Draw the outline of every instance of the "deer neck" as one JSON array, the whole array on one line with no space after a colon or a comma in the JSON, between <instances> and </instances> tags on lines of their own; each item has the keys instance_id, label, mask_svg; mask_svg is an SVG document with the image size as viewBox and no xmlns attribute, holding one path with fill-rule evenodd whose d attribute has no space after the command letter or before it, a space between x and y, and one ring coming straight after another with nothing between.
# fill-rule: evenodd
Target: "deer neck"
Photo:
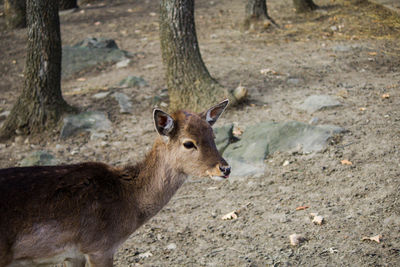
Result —
<instances>
[{"instance_id":1,"label":"deer neck","mask_svg":"<svg viewBox=\"0 0 400 267\"><path fill-rule=\"evenodd\" d=\"M172 153L168 153L166 144L160 139L157 139L150 153L146 157L143 162L139 164L138 173L135 185L136 189L134 193L135 201L137 207L141 218L145 221L149 219L165 206L183 183L188 176L176 167L175 159Z\"/></svg>"}]
</instances>

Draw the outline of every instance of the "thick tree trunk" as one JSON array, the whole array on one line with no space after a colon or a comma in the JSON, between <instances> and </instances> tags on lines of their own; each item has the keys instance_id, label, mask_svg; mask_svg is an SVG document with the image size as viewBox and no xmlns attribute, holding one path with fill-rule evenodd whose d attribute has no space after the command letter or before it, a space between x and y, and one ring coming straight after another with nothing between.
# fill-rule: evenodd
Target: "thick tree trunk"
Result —
<instances>
[{"instance_id":1,"label":"thick tree trunk","mask_svg":"<svg viewBox=\"0 0 400 267\"><path fill-rule=\"evenodd\" d=\"M58 1L50 0L27 0L28 41L27 56L25 71L25 82L23 90L16 103L13 107L0 132L0 139L8 138L16 134L22 134L24 135L41 132L48 129L53 129L57 124L62 114L66 111L71 109L64 100L61 93L60 78L61 80L61 46L60 29L58 13Z\"/></svg>"},{"instance_id":2,"label":"thick tree trunk","mask_svg":"<svg viewBox=\"0 0 400 267\"><path fill-rule=\"evenodd\" d=\"M200 52L195 28L194 13L194 0L160 0L160 37L163 62L166 69L166 77L170 100L170 110L183 109L189 109L195 111L200 111L216 102L228 96L228 92L212 78L203 62Z\"/></svg>"},{"instance_id":3,"label":"thick tree trunk","mask_svg":"<svg viewBox=\"0 0 400 267\"><path fill-rule=\"evenodd\" d=\"M276 26L278 26L277 25L273 19L268 15L268 11L267 7L266 0L247 0L246 6L245 9L245 18L244 25L246 29L253 27L257 27L257 25L261 25L263 28L268 27L271 23Z\"/></svg>"},{"instance_id":4,"label":"thick tree trunk","mask_svg":"<svg viewBox=\"0 0 400 267\"><path fill-rule=\"evenodd\" d=\"M26 27L26 0L5 0L4 3L4 7L5 19L7 27L11 29L19 28L23 28Z\"/></svg>"},{"instance_id":5,"label":"thick tree trunk","mask_svg":"<svg viewBox=\"0 0 400 267\"><path fill-rule=\"evenodd\" d=\"M78 8L77 1L78 0L59 0L59 9L62 10L66 10L71 9Z\"/></svg>"},{"instance_id":6,"label":"thick tree trunk","mask_svg":"<svg viewBox=\"0 0 400 267\"><path fill-rule=\"evenodd\" d=\"M294 9L295 8L297 13L303 13L312 11L318 8L318 6L312 1L314 0L293 0Z\"/></svg>"}]
</instances>

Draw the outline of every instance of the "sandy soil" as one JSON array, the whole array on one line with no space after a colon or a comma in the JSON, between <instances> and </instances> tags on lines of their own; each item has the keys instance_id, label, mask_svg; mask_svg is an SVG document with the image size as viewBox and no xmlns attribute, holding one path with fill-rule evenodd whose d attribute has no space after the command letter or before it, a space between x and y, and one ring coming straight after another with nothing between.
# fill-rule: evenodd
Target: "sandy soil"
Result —
<instances>
[{"instance_id":1,"label":"sandy soil","mask_svg":"<svg viewBox=\"0 0 400 267\"><path fill-rule=\"evenodd\" d=\"M198 0L196 8L197 31L203 58L212 75L230 89L242 84L250 90L250 98L247 104L228 110L216 125L235 121L242 129L261 121L283 121L296 120L306 122L316 116L321 123L338 125L348 130L345 134L332 140L325 151L313 154L277 153L266 159L268 166L265 176L232 182L217 182L202 178L193 178L187 181L165 208L131 237L120 249L115 258L115 266L363 266L400 266L400 46L400 20L386 12L364 4L352 5L347 1L315 1L325 8L310 15L297 15L292 9L290 0L268 1L270 14L281 28L270 27L262 31L240 31L244 10L244 2L237 0L205 1ZM63 163L87 161L102 161L117 165L128 164L140 160L150 147L155 136L151 120L152 98L165 88L159 45L157 0L118 1L99 1L91 6L83 6L79 12L61 15L63 44L70 45L89 36L114 38L121 48L141 55L127 68L101 67L62 82L63 93L68 102L85 110L102 110L107 112L116 128L105 140L90 140L86 134L62 142L55 134L43 140L20 137L0 146L0 167L14 166L31 151L42 149L50 151ZM2 14L0 20L0 40L2 48L0 60L0 112L10 109L23 83L26 30L6 31ZM340 108L309 114L297 109L297 104L313 93L337 96L344 105ZM116 101L110 98L95 100L92 95L104 90L122 91L132 97L134 111L132 115L119 115ZM115 85L128 75L142 76L150 85L140 89L114 89ZM301 234L308 240L297 246L290 246L289 234ZM240 208L241 212L236 220L222 221L222 215ZM322 226L311 223L310 213L317 213L325 217ZM381 235L380 243L362 238ZM351 165L342 165L341 160L351 161ZM265 75L259 71L267 68L271 70ZM307 210L295 210L301 206L309 206Z\"/></svg>"}]
</instances>

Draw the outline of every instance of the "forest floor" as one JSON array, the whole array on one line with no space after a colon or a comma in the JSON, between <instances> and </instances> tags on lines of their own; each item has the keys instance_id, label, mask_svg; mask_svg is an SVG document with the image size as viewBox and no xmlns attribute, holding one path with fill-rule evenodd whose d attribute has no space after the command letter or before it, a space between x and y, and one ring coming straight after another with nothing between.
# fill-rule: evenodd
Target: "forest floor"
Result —
<instances>
[{"instance_id":1,"label":"forest floor","mask_svg":"<svg viewBox=\"0 0 400 267\"><path fill-rule=\"evenodd\" d=\"M242 129L263 121L308 121L318 117L318 123L336 125L346 129L346 133L331 142L325 151L310 154L276 153L266 158L267 170L262 177L233 181L218 182L202 178L190 178L163 210L131 236L120 248L114 261L117 266L400 266L400 19L386 10L359 1L325 0L315 1L323 8L309 15L295 14L290 0L268 1L269 13L281 27L267 27L261 31L244 31L240 28L244 18L244 0L197 0L196 5L196 27L203 58L211 74L223 85L232 89L240 84L249 89L250 97L246 104L229 109L218 122L217 127L233 121ZM33 150L48 150L62 163L74 163L84 161L101 161L116 165L130 164L140 160L149 149L156 135L152 123L152 101L165 87L158 32L158 0L115 1L99 1L76 12L61 15L61 28L63 45L72 45L90 36L113 38L122 49L138 54L130 67L118 69L114 66L99 66L92 70L62 81L63 95L69 103L84 110L102 110L108 113L115 130L104 140L90 140L87 134L60 141L56 134L40 139L18 137L0 146L0 168L14 166ZM1 46L0 69L0 112L10 110L22 87L26 44L26 30L6 31L3 13L0 18L0 42ZM297 104L312 94L328 94L338 98L344 106L310 114L298 109ZM92 95L105 90L119 90L130 96L134 104L133 114L120 114L117 102L113 98L95 99ZM128 75L142 76L150 85L143 88L118 89L114 86ZM296 247L290 244L289 236L295 233L303 235L307 240ZM246 206L235 220L221 220L222 215ZM322 226L311 223L310 213L317 213L325 218ZM376 240L363 239L378 236Z\"/></svg>"}]
</instances>

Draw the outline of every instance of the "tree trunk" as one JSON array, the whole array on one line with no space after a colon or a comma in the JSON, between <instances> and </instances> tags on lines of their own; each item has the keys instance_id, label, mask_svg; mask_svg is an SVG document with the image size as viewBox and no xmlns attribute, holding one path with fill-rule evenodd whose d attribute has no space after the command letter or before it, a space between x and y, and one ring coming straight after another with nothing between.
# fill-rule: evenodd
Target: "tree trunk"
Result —
<instances>
[{"instance_id":1,"label":"tree trunk","mask_svg":"<svg viewBox=\"0 0 400 267\"><path fill-rule=\"evenodd\" d=\"M224 98L228 97L228 92L211 77L202 59L200 52L195 28L194 13L194 0L160 0L160 37L163 62L166 69L166 77L170 100L170 110L185 109L189 109L195 111L200 111Z\"/></svg>"},{"instance_id":2,"label":"tree trunk","mask_svg":"<svg viewBox=\"0 0 400 267\"><path fill-rule=\"evenodd\" d=\"M26 1L24 0L5 0L4 3L4 8L5 18L6 24L9 29L22 28L26 27Z\"/></svg>"},{"instance_id":3,"label":"tree trunk","mask_svg":"<svg viewBox=\"0 0 400 267\"><path fill-rule=\"evenodd\" d=\"M59 9L62 10L66 10L71 9L78 8L77 1L78 0L59 0Z\"/></svg>"},{"instance_id":4,"label":"tree trunk","mask_svg":"<svg viewBox=\"0 0 400 267\"><path fill-rule=\"evenodd\" d=\"M247 0L247 3L245 9L245 18L244 25L246 29L253 27L257 27L257 25L261 25L263 29L264 28L268 27L271 23L276 26L278 26L277 25L273 19L268 15L266 0Z\"/></svg>"},{"instance_id":5,"label":"tree trunk","mask_svg":"<svg viewBox=\"0 0 400 267\"><path fill-rule=\"evenodd\" d=\"M23 90L12 109L0 132L0 139L6 139L16 134L28 135L28 134L41 132L48 129L53 129L57 124L62 114L66 111L71 111L72 109L64 100L61 93L60 78L61 80L61 46L60 29L58 11L58 1L50 0L27 0L28 45L27 48L27 56L25 70L25 81Z\"/></svg>"},{"instance_id":6,"label":"tree trunk","mask_svg":"<svg viewBox=\"0 0 400 267\"><path fill-rule=\"evenodd\" d=\"M314 0L293 0L294 9L295 8L297 13L303 13L312 11L318 8L318 6L312 1Z\"/></svg>"}]
</instances>

